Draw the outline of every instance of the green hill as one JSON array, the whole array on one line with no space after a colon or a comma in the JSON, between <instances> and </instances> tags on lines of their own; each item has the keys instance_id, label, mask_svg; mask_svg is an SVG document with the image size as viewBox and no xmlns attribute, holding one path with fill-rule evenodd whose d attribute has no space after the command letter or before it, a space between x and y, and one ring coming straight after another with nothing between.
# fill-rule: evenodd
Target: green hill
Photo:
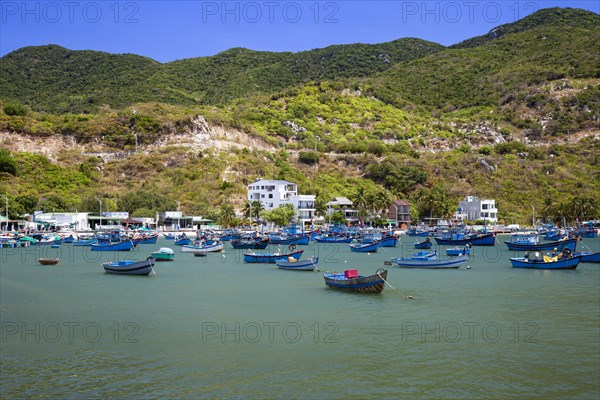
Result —
<instances>
[{"instance_id":1,"label":"green hill","mask_svg":"<svg viewBox=\"0 0 600 400\"><path fill-rule=\"evenodd\" d=\"M67 112L92 112L104 104L114 107L120 107L137 102L156 101L179 105L218 104L256 94L274 93L288 87L319 79L331 79L368 76L387 69L396 63L420 57L441 50L443 46L417 39L401 39L392 42L374 45L360 44L342 45L296 53L262 52L239 48L231 49L213 56L188 59L162 64L147 58L131 55L116 55L93 51L73 51L54 45L23 48L0 58L0 90L3 99L22 102L35 110L58 113Z\"/></svg>"}]
</instances>

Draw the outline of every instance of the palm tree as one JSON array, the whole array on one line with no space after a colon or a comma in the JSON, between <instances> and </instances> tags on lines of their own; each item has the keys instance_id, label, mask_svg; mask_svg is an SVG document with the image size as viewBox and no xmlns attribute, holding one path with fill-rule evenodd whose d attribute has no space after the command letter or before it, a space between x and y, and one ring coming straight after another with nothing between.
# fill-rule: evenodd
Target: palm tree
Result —
<instances>
[{"instance_id":1,"label":"palm tree","mask_svg":"<svg viewBox=\"0 0 600 400\"><path fill-rule=\"evenodd\" d=\"M257 220L260 216L260 212L264 210L265 209L261 201L259 200L253 200L251 206L252 204L252 216L256 218Z\"/></svg>"},{"instance_id":2,"label":"palm tree","mask_svg":"<svg viewBox=\"0 0 600 400\"><path fill-rule=\"evenodd\" d=\"M355 192L349 197L352 202L354 207L359 210L359 218L361 226L363 225L363 217L365 213L368 203L368 199L366 191L363 187L359 187L356 192Z\"/></svg>"},{"instance_id":3,"label":"palm tree","mask_svg":"<svg viewBox=\"0 0 600 400\"><path fill-rule=\"evenodd\" d=\"M236 219L234 210L232 205L230 204L225 204L221 209L218 216L220 225L225 226L232 226L235 220Z\"/></svg>"},{"instance_id":4,"label":"palm tree","mask_svg":"<svg viewBox=\"0 0 600 400\"><path fill-rule=\"evenodd\" d=\"M377 210L381 212L381 214L386 214L387 216L387 213L392 203L392 199L388 191L386 190L382 190L377 193L376 198Z\"/></svg>"}]
</instances>

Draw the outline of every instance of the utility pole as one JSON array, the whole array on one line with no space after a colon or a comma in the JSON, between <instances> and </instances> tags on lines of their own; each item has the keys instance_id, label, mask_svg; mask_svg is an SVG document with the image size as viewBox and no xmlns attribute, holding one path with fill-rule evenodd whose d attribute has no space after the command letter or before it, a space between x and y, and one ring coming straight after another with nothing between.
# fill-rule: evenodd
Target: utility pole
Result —
<instances>
[{"instance_id":1,"label":"utility pole","mask_svg":"<svg viewBox=\"0 0 600 400\"><path fill-rule=\"evenodd\" d=\"M534 229L535 227L535 207L532 205L531 204L532 210L532 223Z\"/></svg>"}]
</instances>

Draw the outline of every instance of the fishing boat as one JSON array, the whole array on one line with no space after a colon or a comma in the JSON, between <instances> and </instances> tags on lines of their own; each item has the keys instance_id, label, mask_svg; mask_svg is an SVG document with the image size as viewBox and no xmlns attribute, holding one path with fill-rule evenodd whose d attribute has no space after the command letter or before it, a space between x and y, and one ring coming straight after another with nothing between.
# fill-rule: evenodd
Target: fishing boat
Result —
<instances>
[{"instance_id":1,"label":"fishing boat","mask_svg":"<svg viewBox=\"0 0 600 400\"><path fill-rule=\"evenodd\" d=\"M600 263L600 252L596 252L588 251L586 252L573 252L573 255L581 257L581 262L586 263Z\"/></svg>"},{"instance_id":2,"label":"fishing boat","mask_svg":"<svg viewBox=\"0 0 600 400\"><path fill-rule=\"evenodd\" d=\"M425 237L429 235L429 232L426 230L414 228L410 228L412 229L407 230L406 234L409 236L418 237Z\"/></svg>"},{"instance_id":3,"label":"fishing boat","mask_svg":"<svg viewBox=\"0 0 600 400\"><path fill-rule=\"evenodd\" d=\"M480 234L476 233L453 232L451 233L446 233L439 237L435 237L436 243L439 245L455 245L463 246L469 244L476 246L495 246L495 235L493 232Z\"/></svg>"},{"instance_id":4,"label":"fishing boat","mask_svg":"<svg viewBox=\"0 0 600 400\"><path fill-rule=\"evenodd\" d=\"M379 246L382 247L396 247L398 242L398 239L394 236L385 236L387 237L383 237L379 242Z\"/></svg>"},{"instance_id":5,"label":"fishing boat","mask_svg":"<svg viewBox=\"0 0 600 400\"><path fill-rule=\"evenodd\" d=\"M57 265L60 259L58 258L39 258L38 261L41 265Z\"/></svg>"},{"instance_id":6,"label":"fishing boat","mask_svg":"<svg viewBox=\"0 0 600 400\"><path fill-rule=\"evenodd\" d=\"M134 246L132 240L128 240L120 242L112 243L96 243L91 245L91 251L130 251Z\"/></svg>"},{"instance_id":7,"label":"fishing boat","mask_svg":"<svg viewBox=\"0 0 600 400\"><path fill-rule=\"evenodd\" d=\"M540 243L536 234L535 238L523 235L517 236L513 235L511 241L504 241L510 251L550 251L554 250L560 252L567 248L572 252L576 251L577 239L566 239L557 241Z\"/></svg>"},{"instance_id":8,"label":"fishing boat","mask_svg":"<svg viewBox=\"0 0 600 400\"><path fill-rule=\"evenodd\" d=\"M414 244L414 248L417 249L430 249L432 246L433 245L429 238L422 242L415 242Z\"/></svg>"},{"instance_id":9,"label":"fishing boat","mask_svg":"<svg viewBox=\"0 0 600 400\"><path fill-rule=\"evenodd\" d=\"M352 243L353 239L352 237L340 236L336 235L332 236L325 235L321 236L315 236L313 239L319 243Z\"/></svg>"},{"instance_id":10,"label":"fishing boat","mask_svg":"<svg viewBox=\"0 0 600 400\"><path fill-rule=\"evenodd\" d=\"M70 236L62 238L62 242L63 244L67 244L74 243L75 241L75 237L72 235L70 235Z\"/></svg>"},{"instance_id":11,"label":"fishing boat","mask_svg":"<svg viewBox=\"0 0 600 400\"><path fill-rule=\"evenodd\" d=\"M101 265L104 267L106 273L129 275L147 275L151 272L154 265L155 260L153 257L149 257L143 261L127 260L122 260L114 262L106 262Z\"/></svg>"},{"instance_id":12,"label":"fishing boat","mask_svg":"<svg viewBox=\"0 0 600 400\"><path fill-rule=\"evenodd\" d=\"M73 242L73 246L90 246L93 244L97 244L97 240L96 238L93 238L89 239L85 239L81 240L81 239L75 242Z\"/></svg>"},{"instance_id":13,"label":"fishing boat","mask_svg":"<svg viewBox=\"0 0 600 400\"><path fill-rule=\"evenodd\" d=\"M269 236L269 241L271 244L275 244L292 245L290 244L299 245L309 245L309 236L305 234L291 234L283 233L281 234L273 234Z\"/></svg>"},{"instance_id":14,"label":"fishing boat","mask_svg":"<svg viewBox=\"0 0 600 400\"><path fill-rule=\"evenodd\" d=\"M170 248L162 247L164 248L161 248L157 251L151 253L151 257L155 259L157 261L173 261L175 255L174 251Z\"/></svg>"},{"instance_id":15,"label":"fishing boat","mask_svg":"<svg viewBox=\"0 0 600 400\"><path fill-rule=\"evenodd\" d=\"M175 240L176 235L173 233L165 233L164 236L166 240Z\"/></svg>"},{"instance_id":16,"label":"fishing boat","mask_svg":"<svg viewBox=\"0 0 600 400\"><path fill-rule=\"evenodd\" d=\"M457 257L446 259L438 259L436 252L432 252L436 254L430 257L419 256L418 253L408 258L392 258L391 262L399 267L406 268L415 268L438 269L445 269L458 268L468 260L468 255L462 255Z\"/></svg>"},{"instance_id":17,"label":"fishing boat","mask_svg":"<svg viewBox=\"0 0 600 400\"><path fill-rule=\"evenodd\" d=\"M261 249L265 249L269 243L268 238L250 238L246 239L231 240L230 242L234 249L254 249L252 250Z\"/></svg>"},{"instance_id":18,"label":"fishing boat","mask_svg":"<svg viewBox=\"0 0 600 400\"><path fill-rule=\"evenodd\" d=\"M176 238L175 239L175 243L173 244L180 246L186 245L190 245L191 241L191 239L184 234L183 233L180 237Z\"/></svg>"},{"instance_id":19,"label":"fishing boat","mask_svg":"<svg viewBox=\"0 0 600 400\"><path fill-rule=\"evenodd\" d=\"M289 259L291 257L297 260L299 260L304 250L300 250L286 254L274 253L263 253L259 254L254 252L244 253L244 262L251 263L274 263L278 260L283 259Z\"/></svg>"},{"instance_id":20,"label":"fishing boat","mask_svg":"<svg viewBox=\"0 0 600 400\"><path fill-rule=\"evenodd\" d=\"M581 256L573 256L565 250L560 254L552 256L545 255L540 251L527 252L524 257L518 258L510 258L511 263L514 268L552 269L576 269L581 260Z\"/></svg>"},{"instance_id":21,"label":"fishing boat","mask_svg":"<svg viewBox=\"0 0 600 400\"><path fill-rule=\"evenodd\" d=\"M379 242L374 242L372 243L365 243L349 244L350 250L354 252L366 253L370 253L377 252L377 251L379 247Z\"/></svg>"},{"instance_id":22,"label":"fishing boat","mask_svg":"<svg viewBox=\"0 0 600 400\"><path fill-rule=\"evenodd\" d=\"M136 245L141 244L156 244L158 236L159 235L145 235L143 236L139 236L132 239L133 241Z\"/></svg>"},{"instance_id":23,"label":"fishing boat","mask_svg":"<svg viewBox=\"0 0 600 400\"><path fill-rule=\"evenodd\" d=\"M339 289L359 293L381 293L384 289L388 271L384 269L378 269L375 274L367 276L359 276L357 270L347 270L342 273L328 273L323 275L326 285L331 288Z\"/></svg>"},{"instance_id":24,"label":"fishing boat","mask_svg":"<svg viewBox=\"0 0 600 400\"><path fill-rule=\"evenodd\" d=\"M214 242L211 244L187 245L181 246L181 252L188 253L202 252L206 253L213 252L218 252L222 251L224 247L223 243L219 242Z\"/></svg>"},{"instance_id":25,"label":"fishing boat","mask_svg":"<svg viewBox=\"0 0 600 400\"><path fill-rule=\"evenodd\" d=\"M456 256L465 255L470 255L471 248L469 246L465 246L463 247L458 247L450 248L446 249L446 252L447 256L452 256L452 257Z\"/></svg>"},{"instance_id":26,"label":"fishing boat","mask_svg":"<svg viewBox=\"0 0 600 400\"><path fill-rule=\"evenodd\" d=\"M278 268L283 269L290 270L307 271L311 271L315 270L318 262L318 257L312 257L308 259L300 261L292 257L287 259L280 259L276 260L276 264Z\"/></svg>"}]
</instances>

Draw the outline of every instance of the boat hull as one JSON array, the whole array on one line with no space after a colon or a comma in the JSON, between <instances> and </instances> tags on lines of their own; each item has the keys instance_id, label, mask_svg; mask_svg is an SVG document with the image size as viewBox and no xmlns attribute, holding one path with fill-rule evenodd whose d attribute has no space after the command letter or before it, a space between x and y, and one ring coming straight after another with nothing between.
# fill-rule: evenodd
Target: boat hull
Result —
<instances>
[{"instance_id":1,"label":"boat hull","mask_svg":"<svg viewBox=\"0 0 600 400\"><path fill-rule=\"evenodd\" d=\"M104 243L98 244L91 244L91 251L130 251L133 247L133 241L127 241L111 244Z\"/></svg>"},{"instance_id":2,"label":"boat hull","mask_svg":"<svg viewBox=\"0 0 600 400\"><path fill-rule=\"evenodd\" d=\"M319 243L352 243L353 239L354 238L338 238L320 237L316 237L313 239Z\"/></svg>"},{"instance_id":3,"label":"boat hull","mask_svg":"<svg viewBox=\"0 0 600 400\"><path fill-rule=\"evenodd\" d=\"M398 242L398 240L396 237L390 236L391 237L386 237L381 239L379 242L380 247L396 247Z\"/></svg>"},{"instance_id":4,"label":"boat hull","mask_svg":"<svg viewBox=\"0 0 600 400\"><path fill-rule=\"evenodd\" d=\"M492 233L486 233L473 238L455 239L451 239L435 238L437 245L450 245L457 246L470 244L474 246L495 246L495 235Z\"/></svg>"},{"instance_id":5,"label":"boat hull","mask_svg":"<svg viewBox=\"0 0 600 400\"><path fill-rule=\"evenodd\" d=\"M108 262L102 264L104 268L106 273L126 275L147 275L151 272L154 265L154 258L150 257L145 260L137 262L129 260L125 260L116 262Z\"/></svg>"},{"instance_id":6,"label":"boat hull","mask_svg":"<svg viewBox=\"0 0 600 400\"><path fill-rule=\"evenodd\" d=\"M600 263L600 252L594 252L588 251L590 252L574 252L573 255L576 256L580 256L581 258L581 262L586 263Z\"/></svg>"},{"instance_id":7,"label":"boat hull","mask_svg":"<svg viewBox=\"0 0 600 400\"><path fill-rule=\"evenodd\" d=\"M447 256L453 256L451 257L457 256L464 255L462 254L470 255L470 248L466 247L460 248L450 248L446 249L446 252Z\"/></svg>"},{"instance_id":8,"label":"boat hull","mask_svg":"<svg viewBox=\"0 0 600 400\"><path fill-rule=\"evenodd\" d=\"M265 249L269 243L268 239L262 239L264 240L252 241L247 241L243 240L241 241L235 240L231 240L230 242L234 249L249 249L258 250Z\"/></svg>"},{"instance_id":9,"label":"boat hull","mask_svg":"<svg viewBox=\"0 0 600 400\"><path fill-rule=\"evenodd\" d=\"M511 263L513 268L545 269L554 269L558 270L571 269L576 269L581 260L580 256L548 262L536 260L528 260L524 258L510 258Z\"/></svg>"},{"instance_id":10,"label":"boat hull","mask_svg":"<svg viewBox=\"0 0 600 400\"><path fill-rule=\"evenodd\" d=\"M244 253L244 262L251 263L276 263L277 260L288 259L288 257L292 257L297 260L300 258L304 250L294 252L287 254L264 254Z\"/></svg>"},{"instance_id":11,"label":"boat hull","mask_svg":"<svg viewBox=\"0 0 600 400\"><path fill-rule=\"evenodd\" d=\"M314 257L316 258L312 258L305 260L301 261L291 262L286 259L282 259L275 261L278 268L287 270L308 271L315 271L318 261L318 257Z\"/></svg>"},{"instance_id":12,"label":"boat hull","mask_svg":"<svg viewBox=\"0 0 600 400\"><path fill-rule=\"evenodd\" d=\"M429 249L431 248L433 244L432 245L431 241L426 241L422 242L418 242L414 243L414 248L417 249Z\"/></svg>"},{"instance_id":13,"label":"boat hull","mask_svg":"<svg viewBox=\"0 0 600 400\"><path fill-rule=\"evenodd\" d=\"M324 274L324 279L327 286L331 288L349 291L359 293L381 293L385 287L385 281L387 277L387 270L382 270L382 271L370 276L360 276L356 278L345 278L345 274Z\"/></svg>"},{"instance_id":14,"label":"boat hull","mask_svg":"<svg viewBox=\"0 0 600 400\"><path fill-rule=\"evenodd\" d=\"M59 260L58 258L41 258L37 261L42 265L54 265L58 264Z\"/></svg>"},{"instance_id":15,"label":"boat hull","mask_svg":"<svg viewBox=\"0 0 600 400\"><path fill-rule=\"evenodd\" d=\"M205 252L203 253L215 252L219 252L223 250L223 243L216 243L218 244L202 246L185 245L181 247L181 252L188 253Z\"/></svg>"},{"instance_id":16,"label":"boat hull","mask_svg":"<svg viewBox=\"0 0 600 400\"><path fill-rule=\"evenodd\" d=\"M505 243L507 246L508 250L515 251L550 251L556 248L559 253L566 248L567 248L573 252L576 250L577 239L569 239L565 240L552 242L540 243L516 243L505 241Z\"/></svg>"},{"instance_id":17,"label":"boat hull","mask_svg":"<svg viewBox=\"0 0 600 400\"><path fill-rule=\"evenodd\" d=\"M412 259L392 258L391 261L399 267L404 268L414 268L437 269L455 269L460 267L468 260L468 256L465 255L454 258L441 260L437 259Z\"/></svg>"},{"instance_id":18,"label":"boat hull","mask_svg":"<svg viewBox=\"0 0 600 400\"><path fill-rule=\"evenodd\" d=\"M376 242L375 243L361 244L350 244L349 246L351 251L356 252L364 253L368 253L377 252L378 246L379 248L379 244L380 243Z\"/></svg>"}]
</instances>

